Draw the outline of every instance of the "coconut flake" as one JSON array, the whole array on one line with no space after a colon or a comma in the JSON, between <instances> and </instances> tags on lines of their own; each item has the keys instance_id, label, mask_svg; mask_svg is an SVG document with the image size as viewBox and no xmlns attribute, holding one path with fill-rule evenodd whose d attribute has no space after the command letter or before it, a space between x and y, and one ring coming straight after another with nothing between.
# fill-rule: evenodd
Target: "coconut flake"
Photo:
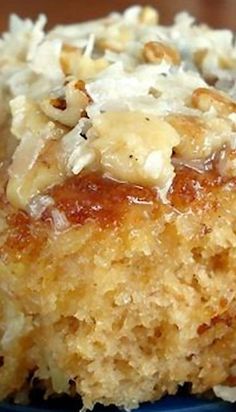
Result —
<instances>
[{"instance_id":1,"label":"coconut flake","mask_svg":"<svg viewBox=\"0 0 236 412\"><path fill-rule=\"evenodd\" d=\"M166 74L169 72L170 66L165 62L155 67L151 65L143 65L134 70L132 73L125 72L122 63L118 62L110 66L99 75L98 75L96 80L87 84L86 89L88 92L94 103L89 106L87 111L90 117L94 116L105 110L109 110L109 105L114 106L115 102L119 110L123 107L125 110L127 99L138 98L142 96L147 96L150 89L155 84L155 80L159 74Z\"/></svg>"},{"instance_id":2,"label":"coconut flake","mask_svg":"<svg viewBox=\"0 0 236 412\"><path fill-rule=\"evenodd\" d=\"M204 173L212 168L211 161L212 160L204 159L188 159L173 157L172 160L172 164L176 167L186 167L196 171L199 173Z\"/></svg>"},{"instance_id":3,"label":"coconut flake","mask_svg":"<svg viewBox=\"0 0 236 412\"><path fill-rule=\"evenodd\" d=\"M12 163L9 169L9 176L22 177L32 168L36 161L46 142L52 134L54 126L53 122L49 122L42 130L39 136L35 136L31 131L27 131L22 138L20 143L17 147L13 156Z\"/></svg>"},{"instance_id":4,"label":"coconut flake","mask_svg":"<svg viewBox=\"0 0 236 412\"><path fill-rule=\"evenodd\" d=\"M70 225L69 222L66 217L65 213L55 208L54 207L51 211L51 215L53 220L53 224L56 231L60 232L65 230L68 229L69 225Z\"/></svg>"},{"instance_id":5,"label":"coconut flake","mask_svg":"<svg viewBox=\"0 0 236 412\"><path fill-rule=\"evenodd\" d=\"M58 39L50 40L46 40L37 48L37 52L34 57L30 65L31 68L35 73L43 75L44 77L48 79L54 84L62 83L64 76L60 63L60 58L62 43L62 41Z\"/></svg>"},{"instance_id":6,"label":"coconut flake","mask_svg":"<svg viewBox=\"0 0 236 412\"><path fill-rule=\"evenodd\" d=\"M45 35L44 30L43 30L47 20L46 16L42 14L40 14L32 30L31 35L31 39L28 50L26 58L27 61L31 61L34 57L36 53L37 49L37 48L42 41Z\"/></svg>"},{"instance_id":7,"label":"coconut flake","mask_svg":"<svg viewBox=\"0 0 236 412\"><path fill-rule=\"evenodd\" d=\"M87 112L91 118L104 111L121 110L141 111L152 114L165 115L171 112L181 112L192 114L199 112L192 108L186 107L187 99L196 88L201 87L207 87L205 82L197 72L184 72L182 68L178 69L170 69L170 65L163 61L160 65L141 65L130 73L126 72L121 62L113 64L101 73L94 81L87 84L86 89L94 102L88 107ZM151 89L155 89L160 93L157 99L149 93Z\"/></svg>"},{"instance_id":8,"label":"coconut flake","mask_svg":"<svg viewBox=\"0 0 236 412\"><path fill-rule=\"evenodd\" d=\"M89 37L85 50L83 55L87 57L91 57L92 56L93 48L94 50L95 39L95 35L92 33Z\"/></svg>"},{"instance_id":9,"label":"coconut flake","mask_svg":"<svg viewBox=\"0 0 236 412\"><path fill-rule=\"evenodd\" d=\"M144 169L146 173L152 177L152 178L157 179L160 175L165 163L162 151L158 150L155 150L150 153L145 161L144 165Z\"/></svg>"},{"instance_id":10,"label":"coconut flake","mask_svg":"<svg viewBox=\"0 0 236 412\"><path fill-rule=\"evenodd\" d=\"M95 136L86 134L91 126L91 122L87 119L81 119L77 126L64 136L62 140L62 145L64 154L65 162L68 168L72 173L77 174L81 172L84 168L90 164L95 160L96 156L94 149L90 147L90 141L94 140Z\"/></svg>"},{"instance_id":11,"label":"coconut flake","mask_svg":"<svg viewBox=\"0 0 236 412\"><path fill-rule=\"evenodd\" d=\"M48 195L38 195L31 199L31 200L27 208L31 217L37 220L38 219L42 216L43 212L50 206L54 205L54 201L53 198Z\"/></svg>"}]
</instances>

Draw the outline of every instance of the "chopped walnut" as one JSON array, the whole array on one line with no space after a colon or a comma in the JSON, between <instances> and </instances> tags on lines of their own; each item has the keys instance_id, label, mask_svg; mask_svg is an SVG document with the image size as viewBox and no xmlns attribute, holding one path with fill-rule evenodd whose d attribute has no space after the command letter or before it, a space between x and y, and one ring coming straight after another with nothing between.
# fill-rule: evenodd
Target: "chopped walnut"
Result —
<instances>
[{"instance_id":1,"label":"chopped walnut","mask_svg":"<svg viewBox=\"0 0 236 412\"><path fill-rule=\"evenodd\" d=\"M159 64L163 59L170 63L174 65L179 65L181 60L181 58L178 50L172 46L159 42L154 41L150 41L144 45L143 53L143 57L146 62L151 63L155 63Z\"/></svg>"},{"instance_id":2,"label":"chopped walnut","mask_svg":"<svg viewBox=\"0 0 236 412\"><path fill-rule=\"evenodd\" d=\"M71 82L66 85L65 90L65 99L44 99L40 104L42 111L49 117L54 120L59 122L64 125L72 127L77 123L82 116L82 114L89 102L88 96L82 91L77 87L77 82Z\"/></svg>"},{"instance_id":3,"label":"chopped walnut","mask_svg":"<svg viewBox=\"0 0 236 412\"><path fill-rule=\"evenodd\" d=\"M236 102L235 102L222 92L217 91L213 89L207 88L202 88L197 89L193 92L191 102L193 107L198 109L204 112L209 111L213 107L219 115L223 116L227 116L231 113L236 112Z\"/></svg>"},{"instance_id":4,"label":"chopped walnut","mask_svg":"<svg viewBox=\"0 0 236 412\"><path fill-rule=\"evenodd\" d=\"M64 99L57 98L55 99L51 99L50 102L53 107L60 110L64 111L67 107L66 100Z\"/></svg>"},{"instance_id":5,"label":"chopped walnut","mask_svg":"<svg viewBox=\"0 0 236 412\"><path fill-rule=\"evenodd\" d=\"M86 85L84 81L82 80L78 80L74 83L74 87L79 90L83 92L88 98L88 101L91 102L92 100L88 93L86 89Z\"/></svg>"},{"instance_id":6,"label":"chopped walnut","mask_svg":"<svg viewBox=\"0 0 236 412\"><path fill-rule=\"evenodd\" d=\"M79 90L84 92L86 90L85 87L85 82L82 80L77 80L75 84L74 83L74 87L78 89Z\"/></svg>"}]
</instances>

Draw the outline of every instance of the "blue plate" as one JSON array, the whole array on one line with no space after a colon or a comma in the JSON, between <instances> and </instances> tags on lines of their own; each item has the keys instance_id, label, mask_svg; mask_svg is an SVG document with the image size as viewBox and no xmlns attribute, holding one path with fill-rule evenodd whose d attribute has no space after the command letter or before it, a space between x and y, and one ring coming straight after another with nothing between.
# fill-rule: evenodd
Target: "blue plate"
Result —
<instances>
[{"instance_id":1,"label":"blue plate","mask_svg":"<svg viewBox=\"0 0 236 412\"><path fill-rule=\"evenodd\" d=\"M236 405L221 401L211 401L198 399L194 397L176 395L178 396L169 396L156 403L148 403L142 404L140 408L135 411L137 412L236 412ZM32 406L25 406L13 405L5 403L0 404L0 412L66 412L78 412L81 406L79 402L75 400L64 400L62 401L58 399L44 404ZM118 409L114 407L107 407L107 408L97 405L94 410L94 412L118 412Z\"/></svg>"}]
</instances>

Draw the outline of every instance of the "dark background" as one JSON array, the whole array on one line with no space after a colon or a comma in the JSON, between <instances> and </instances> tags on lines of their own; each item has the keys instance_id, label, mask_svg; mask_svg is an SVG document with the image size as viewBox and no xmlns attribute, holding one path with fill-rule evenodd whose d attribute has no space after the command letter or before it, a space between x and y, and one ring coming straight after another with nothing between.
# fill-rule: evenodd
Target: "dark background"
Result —
<instances>
[{"instance_id":1,"label":"dark background","mask_svg":"<svg viewBox=\"0 0 236 412\"><path fill-rule=\"evenodd\" d=\"M35 18L41 12L45 13L48 17L48 28L58 23L69 23L99 17L111 11L117 10L121 10L133 4L151 4L155 6L159 9L162 23L170 23L175 13L181 10L185 9L196 16L199 21L206 22L215 27L227 27L236 31L236 0L0 0L0 31L6 30L8 22L8 17L10 13L16 13L21 16Z\"/></svg>"}]
</instances>

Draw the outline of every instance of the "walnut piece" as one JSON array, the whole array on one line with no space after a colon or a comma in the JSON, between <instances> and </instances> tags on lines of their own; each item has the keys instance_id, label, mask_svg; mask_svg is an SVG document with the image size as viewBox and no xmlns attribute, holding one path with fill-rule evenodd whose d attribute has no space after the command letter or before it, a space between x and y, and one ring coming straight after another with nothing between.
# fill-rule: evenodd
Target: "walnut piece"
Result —
<instances>
[{"instance_id":1,"label":"walnut piece","mask_svg":"<svg viewBox=\"0 0 236 412\"><path fill-rule=\"evenodd\" d=\"M205 112L209 111L212 106L220 116L227 116L231 113L236 112L236 102L235 102L222 92L217 91L213 89L207 88L202 87L195 90L192 95L191 102L193 107Z\"/></svg>"},{"instance_id":2,"label":"walnut piece","mask_svg":"<svg viewBox=\"0 0 236 412\"><path fill-rule=\"evenodd\" d=\"M163 59L170 63L174 65L179 65L181 60L181 58L178 50L172 46L170 45L159 42L154 41L150 41L144 45L143 54L143 58L146 62L159 64Z\"/></svg>"}]
</instances>

